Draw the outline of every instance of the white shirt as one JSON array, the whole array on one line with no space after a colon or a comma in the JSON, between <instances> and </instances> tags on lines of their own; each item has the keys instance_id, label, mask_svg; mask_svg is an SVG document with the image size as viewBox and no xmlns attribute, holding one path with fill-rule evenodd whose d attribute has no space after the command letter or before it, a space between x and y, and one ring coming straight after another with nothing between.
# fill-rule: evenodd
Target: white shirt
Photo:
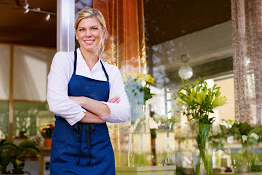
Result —
<instances>
[{"instance_id":1,"label":"white shirt","mask_svg":"<svg viewBox=\"0 0 262 175\"><path fill-rule=\"evenodd\" d=\"M85 110L79 105L73 101L68 97L68 84L70 80L73 73L74 67L74 52L57 52L54 57L51 66L50 72L48 76L47 100L50 110L56 115L65 118L70 125L73 125L82 119L85 115ZM110 108L111 114L107 117L103 117L101 118L107 122L118 123L127 121L130 116L130 108L128 98L126 94L125 89L120 72L116 66L107 63L102 61L107 73L109 77L109 82L110 90L109 99L119 96L121 101L118 103L110 103L104 102ZM107 80L101 65L100 60L95 64L91 71L87 65L79 49L77 49L77 61L76 74L84 76L93 79L106 81Z\"/></svg>"}]
</instances>

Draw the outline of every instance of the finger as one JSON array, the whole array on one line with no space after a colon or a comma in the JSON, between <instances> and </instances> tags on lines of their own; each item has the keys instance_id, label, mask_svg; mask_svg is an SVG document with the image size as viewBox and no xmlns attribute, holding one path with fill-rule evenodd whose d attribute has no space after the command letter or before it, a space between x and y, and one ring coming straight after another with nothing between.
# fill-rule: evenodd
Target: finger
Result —
<instances>
[{"instance_id":1,"label":"finger","mask_svg":"<svg viewBox=\"0 0 262 175\"><path fill-rule=\"evenodd\" d=\"M118 103L118 102L120 99L120 97L115 97L114 103Z\"/></svg>"},{"instance_id":2,"label":"finger","mask_svg":"<svg viewBox=\"0 0 262 175\"><path fill-rule=\"evenodd\" d=\"M108 101L109 103L113 103L115 100L115 98L110 99Z\"/></svg>"},{"instance_id":3,"label":"finger","mask_svg":"<svg viewBox=\"0 0 262 175\"><path fill-rule=\"evenodd\" d=\"M119 103L120 101L120 97L118 97L118 99L117 97L113 103Z\"/></svg>"},{"instance_id":4,"label":"finger","mask_svg":"<svg viewBox=\"0 0 262 175\"><path fill-rule=\"evenodd\" d=\"M112 103L114 100L114 98L112 98L107 101L107 102Z\"/></svg>"},{"instance_id":5,"label":"finger","mask_svg":"<svg viewBox=\"0 0 262 175\"><path fill-rule=\"evenodd\" d=\"M115 103L119 103L120 102L120 98L116 100Z\"/></svg>"},{"instance_id":6,"label":"finger","mask_svg":"<svg viewBox=\"0 0 262 175\"><path fill-rule=\"evenodd\" d=\"M115 97L110 99L106 102L113 103L115 103L121 98L118 96Z\"/></svg>"}]
</instances>

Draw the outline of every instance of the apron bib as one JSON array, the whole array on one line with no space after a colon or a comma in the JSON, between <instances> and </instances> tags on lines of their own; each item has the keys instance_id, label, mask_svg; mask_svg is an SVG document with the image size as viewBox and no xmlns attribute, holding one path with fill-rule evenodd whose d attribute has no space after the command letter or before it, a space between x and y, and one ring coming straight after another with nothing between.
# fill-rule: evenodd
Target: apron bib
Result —
<instances>
[{"instance_id":1,"label":"apron bib","mask_svg":"<svg viewBox=\"0 0 262 175\"><path fill-rule=\"evenodd\" d=\"M50 175L115 175L115 164L114 155L108 131L107 124L91 124L77 123L72 127L63 117L56 116L55 128L53 133L51 150ZM68 85L68 96L85 96L100 101L107 101L109 97L109 80L108 75L103 65L102 61L100 61L105 75L108 81L102 81L75 74L76 70L77 56L76 50L74 53L74 71Z\"/></svg>"}]
</instances>

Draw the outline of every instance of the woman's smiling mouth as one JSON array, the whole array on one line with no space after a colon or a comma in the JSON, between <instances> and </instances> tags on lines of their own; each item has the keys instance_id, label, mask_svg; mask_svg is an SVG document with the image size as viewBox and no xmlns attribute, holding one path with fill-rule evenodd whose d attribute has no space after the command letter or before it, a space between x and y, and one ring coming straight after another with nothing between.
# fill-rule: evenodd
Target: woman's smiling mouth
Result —
<instances>
[{"instance_id":1,"label":"woman's smiling mouth","mask_svg":"<svg viewBox=\"0 0 262 175\"><path fill-rule=\"evenodd\" d=\"M93 44L95 40L84 40L85 43L89 45Z\"/></svg>"}]
</instances>

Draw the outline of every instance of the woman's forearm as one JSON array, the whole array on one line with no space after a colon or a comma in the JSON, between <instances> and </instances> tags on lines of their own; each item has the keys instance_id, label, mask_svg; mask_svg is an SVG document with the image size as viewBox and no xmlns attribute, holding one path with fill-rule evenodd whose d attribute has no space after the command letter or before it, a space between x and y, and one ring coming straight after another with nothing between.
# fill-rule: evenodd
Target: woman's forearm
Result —
<instances>
[{"instance_id":1,"label":"woman's forearm","mask_svg":"<svg viewBox=\"0 0 262 175\"><path fill-rule=\"evenodd\" d=\"M99 117L92 113L88 111L87 112L86 110L85 115L79 122L84 123L105 123L105 121Z\"/></svg>"},{"instance_id":2,"label":"woman's forearm","mask_svg":"<svg viewBox=\"0 0 262 175\"><path fill-rule=\"evenodd\" d=\"M107 105L100 101L95 100L87 97L78 97L70 96L70 99L74 101L81 106L92 113L98 116L99 117L105 117L109 116L111 112L108 106Z\"/></svg>"}]
</instances>

